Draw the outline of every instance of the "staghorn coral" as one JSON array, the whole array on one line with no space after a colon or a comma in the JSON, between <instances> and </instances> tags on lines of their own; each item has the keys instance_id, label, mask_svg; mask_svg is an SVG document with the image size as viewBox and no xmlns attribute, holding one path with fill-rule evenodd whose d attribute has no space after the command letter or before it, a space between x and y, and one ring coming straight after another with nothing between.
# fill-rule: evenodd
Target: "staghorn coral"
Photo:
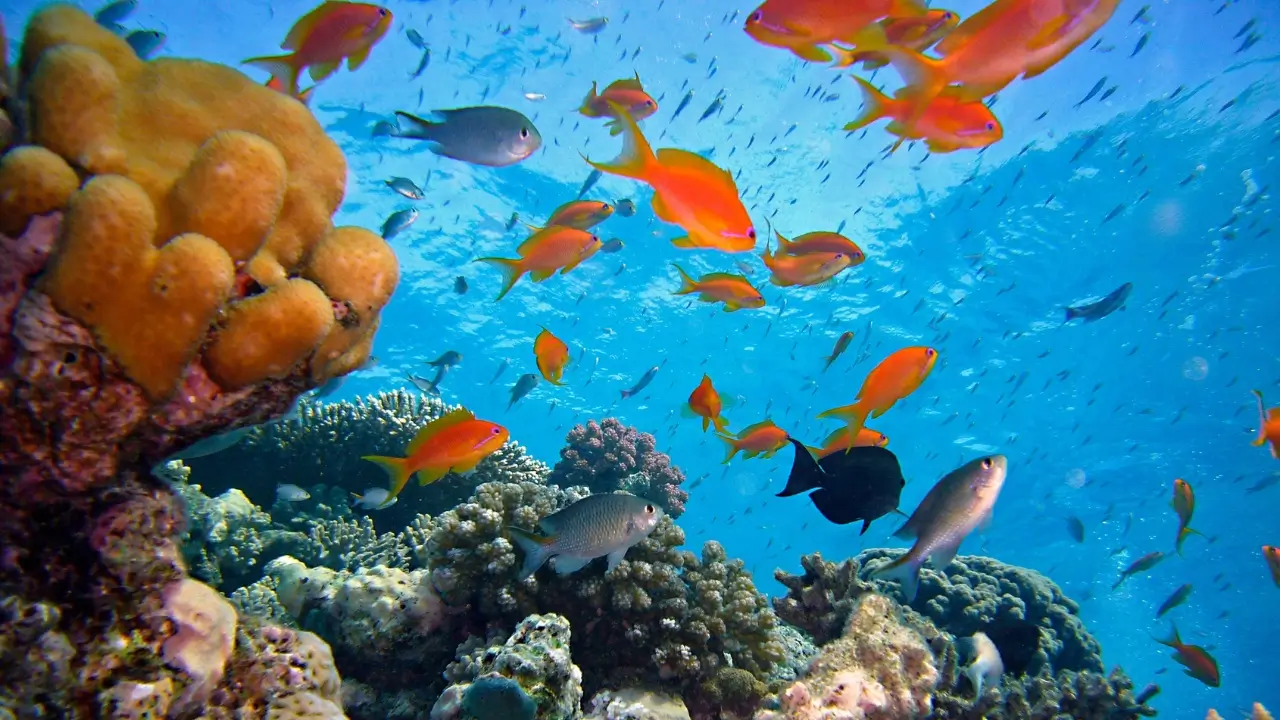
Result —
<instances>
[{"instance_id":1,"label":"staghorn coral","mask_svg":"<svg viewBox=\"0 0 1280 720\"><path fill-rule=\"evenodd\" d=\"M623 490L656 502L674 519L683 513L688 494L678 486L685 481L685 474L671 463L669 456L657 450L654 436L624 425L614 418L606 418L598 424L593 419L585 425L575 426L566 437L566 446L561 451L561 458L552 470L547 482L563 486L586 485L594 494Z\"/></svg>"},{"instance_id":2,"label":"staghorn coral","mask_svg":"<svg viewBox=\"0 0 1280 720\"><path fill-rule=\"evenodd\" d=\"M932 718L964 718L978 712L993 720L1033 719L1056 703L1085 713L1074 717L1134 718L1153 715L1155 711L1134 698L1132 682L1119 669L1104 677L1099 645L1076 615L1078 606L1062 594L1059 588L1041 574L981 556L960 556L942 572L924 568L917 600L902 610L904 622L925 638L934 653L940 675ZM894 582L862 579L863 571L897 556L899 551L872 549L837 565L815 553L801 558L804 574L794 576L778 570L774 576L789 589L786 596L773 599L780 618L807 631L823 646L837 636L831 628L842 626L862 597L874 593L901 600L900 587ZM979 629L991 635L1026 623L1038 629L1038 641L1033 652L1023 648L1025 676L1013 671L1008 656L1002 694L975 699L967 680L960 675L956 638L968 638Z\"/></svg>"},{"instance_id":3,"label":"staghorn coral","mask_svg":"<svg viewBox=\"0 0 1280 720\"><path fill-rule=\"evenodd\" d=\"M518 720L527 705L516 698L507 713L487 714L477 711L496 699L483 696L502 686L494 681L500 679L514 680L525 698L532 701L533 713L524 717L540 720L574 720L581 717L582 673L572 660L570 653L570 621L555 614L535 615L522 619L506 642L486 648L472 668L473 674L463 682L458 682L446 689L432 708L431 720Z\"/></svg>"},{"instance_id":4,"label":"staghorn coral","mask_svg":"<svg viewBox=\"0 0 1280 720\"><path fill-rule=\"evenodd\" d=\"M843 636L825 645L804 679L793 684L780 694L777 709L763 710L756 715L757 720L859 720L863 719L902 720L931 716L932 693L939 677L933 654L922 636L901 622L898 604L883 596L868 592L858 602L851 614Z\"/></svg>"},{"instance_id":5,"label":"staghorn coral","mask_svg":"<svg viewBox=\"0 0 1280 720\"><path fill-rule=\"evenodd\" d=\"M519 566L516 553L503 528L510 524L532 528L538 520L585 495L585 488L562 489L529 483L479 485L472 500L436 518L426 553L434 586L451 606L468 605L486 621L501 627L529 614L552 612L564 615L575 625L574 647L592 691L605 683L616 687L636 678L698 695L701 683L725 666L740 668L762 682L785 655L775 629L776 620L740 560L729 560L719 543L707 542L700 557L678 549L685 535L667 516L647 539L633 547L615 569L606 573L599 562L565 578L546 570L522 581L516 579Z\"/></svg>"},{"instance_id":6,"label":"staghorn coral","mask_svg":"<svg viewBox=\"0 0 1280 720\"><path fill-rule=\"evenodd\" d=\"M369 487L386 487L386 473L360 457L364 455L403 455L414 435L429 421L452 409L438 399L397 390L359 398L351 402L323 403L304 400L295 419L252 429L238 445L211 456L188 461L211 492L223 492L232 481L252 500L265 506L273 502L277 482L293 482L308 488L321 484L348 493L362 493ZM544 483L548 469L517 443L511 442L483 461L469 477L452 474L425 487L413 486L400 495L395 506L368 515L376 525L397 530L411 523L421 513L436 515L466 500L478 484L495 481Z\"/></svg>"}]
</instances>

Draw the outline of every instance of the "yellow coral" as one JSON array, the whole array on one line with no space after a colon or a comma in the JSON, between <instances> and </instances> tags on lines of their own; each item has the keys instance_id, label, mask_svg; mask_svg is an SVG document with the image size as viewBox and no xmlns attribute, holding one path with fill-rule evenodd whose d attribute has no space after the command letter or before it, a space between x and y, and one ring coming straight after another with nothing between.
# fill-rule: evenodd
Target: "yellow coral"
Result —
<instances>
[{"instance_id":1,"label":"yellow coral","mask_svg":"<svg viewBox=\"0 0 1280 720\"><path fill-rule=\"evenodd\" d=\"M195 355L220 307L228 300L236 275L229 255L216 242L194 233L176 237L157 250L152 243L156 221L148 196L137 184L122 176L104 175L92 179L70 201L61 236L52 251L58 260L50 265L43 279L43 289L61 310L94 329L103 345L110 349L127 374L155 399L168 396Z\"/></svg>"},{"instance_id":2,"label":"yellow coral","mask_svg":"<svg viewBox=\"0 0 1280 720\"><path fill-rule=\"evenodd\" d=\"M303 370L323 379L359 366L367 358L380 313L398 282L398 265L388 245L374 234L353 228L333 229L331 219L345 192L346 162L341 152L304 105L227 67L183 58L141 61L126 43L76 7L57 3L40 11L29 22L22 53L31 142L41 147L8 154L0 164L0 231L14 228L71 200L66 224L50 258L43 287L60 310L90 327L124 371L155 399L167 398L207 340L214 318L223 318L203 357L211 376L228 390ZM237 266L267 291L236 302ZM94 177L73 196L81 175Z\"/></svg>"},{"instance_id":3,"label":"yellow coral","mask_svg":"<svg viewBox=\"0 0 1280 720\"><path fill-rule=\"evenodd\" d=\"M63 207L80 185L79 177L60 156L40 146L24 146L13 149L0 158L0 231L13 237L21 234L30 218Z\"/></svg>"},{"instance_id":4,"label":"yellow coral","mask_svg":"<svg viewBox=\"0 0 1280 720\"><path fill-rule=\"evenodd\" d=\"M367 359L378 314L389 300L399 280L399 268L394 252L378 235L360 228L344 227L336 229L314 249L303 275L316 282L342 309L340 324L318 349L313 364L313 376L322 380L358 367ZM347 354L362 343L366 346L363 353Z\"/></svg>"},{"instance_id":5,"label":"yellow coral","mask_svg":"<svg viewBox=\"0 0 1280 720\"><path fill-rule=\"evenodd\" d=\"M307 280L295 278L273 287L261 294L235 303L228 312L228 318L205 354L205 363L212 378L224 388L238 388L270 378L285 377L310 356L334 325L334 316L330 302L323 291Z\"/></svg>"}]
</instances>

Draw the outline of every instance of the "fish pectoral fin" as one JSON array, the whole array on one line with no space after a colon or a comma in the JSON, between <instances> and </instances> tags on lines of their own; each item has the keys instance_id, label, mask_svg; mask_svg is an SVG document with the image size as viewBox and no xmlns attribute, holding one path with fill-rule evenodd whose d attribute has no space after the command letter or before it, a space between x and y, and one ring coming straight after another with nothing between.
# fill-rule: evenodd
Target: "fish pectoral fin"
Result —
<instances>
[{"instance_id":1,"label":"fish pectoral fin","mask_svg":"<svg viewBox=\"0 0 1280 720\"><path fill-rule=\"evenodd\" d=\"M902 587L902 591L909 603L914 601L918 592L920 562L909 551L904 553L895 560L879 567L871 573L871 578L900 581Z\"/></svg>"},{"instance_id":2,"label":"fish pectoral fin","mask_svg":"<svg viewBox=\"0 0 1280 720\"><path fill-rule=\"evenodd\" d=\"M361 51L355 53L349 56L347 60L347 66L349 71L354 71L360 68L368 59L372 46L372 45Z\"/></svg>"},{"instance_id":3,"label":"fish pectoral fin","mask_svg":"<svg viewBox=\"0 0 1280 720\"><path fill-rule=\"evenodd\" d=\"M571 574L581 569L591 562L592 558L582 558L559 555L554 558L553 564L555 572L560 576Z\"/></svg>"},{"instance_id":4,"label":"fish pectoral fin","mask_svg":"<svg viewBox=\"0 0 1280 720\"><path fill-rule=\"evenodd\" d=\"M622 549L612 552L607 555L607 571L611 571L618 566L625 556L628 548L622 548Z\"/></svg>"},{"instance_id":5,"label":"fish pectoral fin","mask_svg":"<svg viewBox=\"0 0 1280 720\"><path fill-rule=\"evenodd\" d=\"M554 541L554 536L540 536L516 527L509 527L508 530L511 536L513 543L520 547L525 556L520 576L521 579L528 577L538 570L553 554L551 547Z\"/></svg>"},{"instance_id":6,"label":"fish pectoral fin","mask_svg":"<svg viewBox=\"0 0 1280 720\"><path fill-rule=\"evenodd\" d=\"M319 82L324 80L333 74L338 68L340 61L335 62L329 62L312 65L308 68L309 75L313 81Z\"/></svg>"}]
</instances>

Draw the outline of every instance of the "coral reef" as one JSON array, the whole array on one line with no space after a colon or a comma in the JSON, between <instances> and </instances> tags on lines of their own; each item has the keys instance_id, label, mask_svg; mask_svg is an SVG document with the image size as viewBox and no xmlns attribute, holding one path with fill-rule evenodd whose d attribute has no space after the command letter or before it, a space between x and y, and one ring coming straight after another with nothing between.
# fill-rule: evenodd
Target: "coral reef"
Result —
<instances>
[{"instance_id":1,"label":"coral reef","mask_svg":"<svg viewBox=\"0 0 1280 720\"><path fill-rule=\"evenodd\" d=\"M592 493L606 493L621 489L659 504L674 519L683 514L688 494L679 487L685 480L685 474L671 463L669 456L657 450L654 436L623 425L615 418L607 418L597 424L593 419L585 425L575 426L566 437L566 445L561 451L561 456L547 482L565 487L580 485L589 487Z\"/></svg>"},{"instance_id":2,"label":"coral reef","mask_svg":"<svg viewBox=\"0 0 1280 720\"><path fill-rule=\"evenodd\" d=\"M432 708L431 720L518 720L522 717L532 720L572 720L581 717L582 673L572 660L570 652L570 622L560 615L530 615L521 621L506 642L483 649L477 658L467 658L463 668L453 668L452 673L461 680L447 688ZM501 708L491 707L501 703Z\"/></svg>"},{"instance_id":3,"label":"coral reef","mask_svg":"<svg viewBox=\"0 0 1280 720\"><path fill-rule=\"evenodd\" d=\"M883 596L869 592L862 596L853 609L843 636L825 645L804 679L793 684L780 694L778 709L763 710L756 715L757 720L860 720L866 718L905 720L930 716L933 689L940 678L932 651L921 636L900 621L898 604Z\"/></svg>"},{"instance_id":4,"label":"coral reef","mask_svg":"<svg viewBox=\"0 0 1280 720\"><path fill-rule=\"evenodd\" d=\"M1044 575L981 556L960 556L941 572L927 567L922 571L919 595L903 612L903 623L919 632L935 654L939 677L932 718L964 718L977 711L994 720L1040 717L1036 713L1057 704L1093 716L1128 718L1153 715L1155 710L1134 699L1132 682L1119 669L1104 677L1099 645L1077 616L1078 606ZM822 646L843 634L833 629L843 627L863 596L878 594L900 601L904 600L897 582L863 579L877 564L891 561L900 551L873 549L837 565L815 553L802 557L803 575L791 575L780 570L774 576L789 589L786 596L773 599L778 617L808 632ZM1006 671L1002 694L973 698L973 689L959 671L957 638L968 638L980 630L989 634L1001 649Z\"/></svg>"},{"instance_id":5,"label":"coral reef","mask_svg":"<svg viewBox=\"0 0 1280 720\"><path fill-rule=\"evenodd\" d=\"M504 626L530 614L552 612L566 616L575 628L575 652L592 691L603 685L618 687L638 679L698 694L702 683L723 667L739 668L764 682L773 667L784 660L784 649L776 631L776 619L739 560L729 560L719 543L707 542L700 557L678 549L685 535L667 516L646 540L632 547L617 568L606 573L600 562L562 578L547 569L526 580L517 580L519 565L514 547L505 534L505 526L534 527L538 520L585 495L585 488L562 489L530 483L488 484L479 486L472 500L436 518L425 553L433 584L450 606L468 606L488 622Z\"/></svg>"},{"instance_id":6,"label":"coral reef","mask_svg":"<svg viewBox=\"0 0 1280 720\"><path fill-rule=\"evenodd\" d=\"M210 492L221 494L232 480L254 503L270 506L278 482L293 482L306 487L323 485L350 493L362 493L370 487L386 487L386 475L376 466L360 458L365 455L403 455L409 442L422 426L452 409L438 399L398 390L337 403L301 402L296 418L251 429L238 444L220 453L187 461ZM422 488L415 484L402 494L395 505L371 514L372 521L385 529L398 531L420 514L436 515L465 501L479 484L486 482L546 482L547 466L531 457L519 443L511 442L484 460L469 477L453 474ZM317 500L298 504L295 509L313 518Z\"/></svg>"},{"instance_id":7,"label":"coral reef","mask_svg":"<svg viewBox=\"0 0 1280 720\"><path fill-rule=\"evenodd\" d=\"M597 694L590 702L591 712L585 716L586 720L690 720L690 714L684 703L679 697L640 688L625 688L615 691L605 690Z\"/></svg>"},{"instance_id":8,"label":"coral reef","mask_svg":"<svg viewBox=\"0 0 1280 720\"><path fill-rule=\"evenodd\" d=\"M25 680L0 692L0 706L65 717L177 716L198 708L212 716L288 716L300 707L330 707L341 717L332 662L326 687L309 685L305 663L322 663L327 652L300 657L291 630L242 623L220 594L188 576L179 540L189 531L174 490L147 472L153 464L200 439L280 415L302 391L364 362L382 307L398 282L398 263L387 245L368 230L332 228L331 218L345 190L346 160L305 106L228 68L192 60L141 61L129 45L76 7L53 3L32 16L23 39L16 98L3 77L5 153L0 162L0 404L0 609L20 621L5 628L5 671ZM260 549L236 525L266 522L241 495L211 499L210 524L190 527L221 574L248 576ZM346 258L353 268L338 282L332 268Z\"/></svg>"}]
</instances>

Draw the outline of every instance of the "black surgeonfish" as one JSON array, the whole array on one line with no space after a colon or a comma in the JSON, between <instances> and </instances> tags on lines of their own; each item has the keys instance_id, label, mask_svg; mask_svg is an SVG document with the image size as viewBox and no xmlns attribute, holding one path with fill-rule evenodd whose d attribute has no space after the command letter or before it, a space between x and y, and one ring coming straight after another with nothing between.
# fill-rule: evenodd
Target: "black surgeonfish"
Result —
<instances>
[{"instance_id":1,"label":"black surgeonfish","mask_svg":"<svg viewBox=\"0 0 1280 720\"><path fill-rule=\"evenodd\" d=\"M777 497L786 497L814 490L809 496L817 508L829 521L841 525L864 520L860 534L865 534L872 521L897 510L901 491L905 484L899 463L893 452L881 447L852 447L847 452L839 450L819 460L815 459L806 446L794 439L789 439L795 448L795 456L787 485Z\"/></svg>"}]
</instances>

